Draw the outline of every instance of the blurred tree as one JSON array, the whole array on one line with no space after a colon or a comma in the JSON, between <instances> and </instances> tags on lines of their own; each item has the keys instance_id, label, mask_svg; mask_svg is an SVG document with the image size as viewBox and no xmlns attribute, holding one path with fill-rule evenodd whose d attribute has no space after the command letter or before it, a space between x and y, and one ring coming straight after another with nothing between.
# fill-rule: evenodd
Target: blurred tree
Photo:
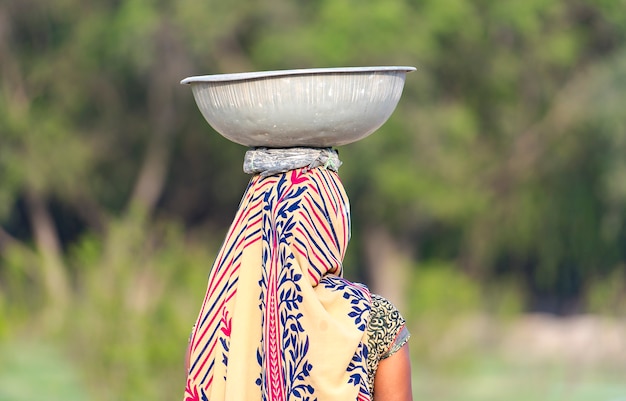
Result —
<instances>
[{"instance_id":1,"label":"blurred tree","mask_svg":"<svg viewBox=\"0 0 626 401\"><path fill-rule=\"evenodd\" d=\"M616 186L603 196L606 174L619 174L619 158L613 151L611 161L598 155L613 149L615 126L602 128L607 135L589 134L610 110L585 105L616 104L621 80L615 78L600 102L573 92L602 69L591 66L607 64L618 51L625 31L613 2L558 1L554 2L373 1L363 8L351 0L302 4L276 0L265 3L176 2L171 4L145 0L93 4L66 0L52 4L33 0L5 2L2 7L2 136L2 212L6 219L17 199L22 199L37 249L42 258L49 296L62 302L68 285L58 218L50 208L55 202L74 212L82 223L76 230L105 229L109 218L135 207L148 217L158 210L183 219L188 224L226 225L239 197L246 179L239 171L243 149L211 133L194 106L188 91L177 84L184 75L275 68L376 64L416 64L420 70L409 77L403 101L390 121L375 135L342 151L346 163L342 172L354 205L356 252L365 257L369 234L392 245L385 257L356 258L355 263L368 266L375 287L375 264L401 253L400 260L441 258L454 261L467 272L485 279L501 271L526 276L529 288L556 294L568 279L564 295L579 298L584 277L596 266L616 266L621 252L602 237L606 207L610 207L614 237L624 215L616 206ZM3 239L17 230L6 226ZM575 231L579 238L563 239Z\"/></svg>"},{"instance_id":2,"label":"blurred tree","mask_svg":"<svg viewBox=\"0 0 626 401\"><path fill-rule=\"evenodd\" d=\"M324 59L331 65L360 64L418 64L418 72L408 77L405 94L393 118L370 138L345 148L343 174L354 205L356 226L365 238L374 235L360 254L375 253L359 262L367 266L374 285L385 280L389 267L379 265L386 260L417 258L423 261L442 259L452 261L475 278L488 279L502 273L523 277L528 289L530 305L539 307L545 297L566 302L549 306L550 311L565 311L567 302L582 299L584 280L600 266L610 269L617 267L619 242L607 242L600 234L606 204L597 185L603 175L607 140L589 122L595 118L589 103L599 100L586 95L594 84L583 87L579 84L598 74L592 66L603 63L620 50L625 31L614 13L621 7L609 2L562 1L554 2L420 1L371 2L364 8L353 1L341 0L308 6L281 27L266 26L253 55L259 66L311 66ZM619 104L620 82L616 79L614 88L600 94L611 104ZM372 247L383 238L394 247Z\"/></svg>"},{"instance_id":3,"label":"blurred tree","mask_svg":"<svg viewBox=\"0 0 626 401\"><path fill-rule=\"evenodd\" d=\"M51 321L60 321L74 313L108 320L123 333L139 332L129 343L100 327L99 345L89 357L108 361L100 372L122 366L128 346L145 347L131 356L139 376L154 361L175 361L176 350L163 351L144 325L177 324L194 304L188 289L207 274L211 249L230 222L248 178L240 170L245 149L216 135L199 114L188 88L178 85L188 75L286 68L361 65L417 65L418 71L408 76L404 94L393 117L371 137L340 149L344 165L340 171L352 203L354 234L348 261L350 276L367 279L374 289L402 303L402 285L410 285L414 266L429 265L434 278L439 265L489 286L501 279L518 281L526 291L528 307L564 313L583 309L587 290L597 304L597 293L586 284L617 276L626 264L626 195L625 128L626 14L623 2L610 0L502 1L472 0L372 0L366 3L346 0L308 2L270 1L155 1L4 0L0 5L0 305L15 312L48 310ZM136 285L145 293L172 294L172 305L132 294ZM76 330L82 350L95 332ZM124 322L124 312L134 308L135 323ZM127 390L139 378L125 371ZM138 395L156 396L158 390L145 388ZM106 350L107 334L115 350Z\"/></svg>"}]
</instances>

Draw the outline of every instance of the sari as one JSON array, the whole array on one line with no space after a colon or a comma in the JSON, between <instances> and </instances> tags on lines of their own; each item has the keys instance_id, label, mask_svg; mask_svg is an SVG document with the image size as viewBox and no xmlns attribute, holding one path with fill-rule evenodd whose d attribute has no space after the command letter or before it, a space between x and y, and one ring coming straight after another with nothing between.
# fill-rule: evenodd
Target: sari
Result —
<instances>
[{"instance_id":1,"label":"sari","mask_svg":"<svg viewBox=\"0 0 626 401\"><path fill-rule=\"evenodd\" d=\"M205 297L190 339L190 362L184 401L272 401L305 400L312 401L371 400L368 381L366 329L372 301L371 295L366 287L343 279L342 263L350 236L349 202L337 173L323 167L310 168L304 167L269 176L254 175L247 186L237 212L211 270Z\"/></svg>"}]
</instances>

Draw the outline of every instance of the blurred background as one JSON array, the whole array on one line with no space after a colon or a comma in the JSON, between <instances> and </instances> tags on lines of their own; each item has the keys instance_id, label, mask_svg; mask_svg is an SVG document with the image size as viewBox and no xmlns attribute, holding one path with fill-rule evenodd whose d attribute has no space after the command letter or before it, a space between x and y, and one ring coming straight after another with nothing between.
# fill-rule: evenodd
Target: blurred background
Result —
<instances>
[{"instance_id":1,"label":"blurred background","mask_svg":"<svg viewBox=\"0 0 626 401\"><path fill-rule=\"evenodd\" d=\"M368 0L269 1L116 0L3 0L0 4L0 400L182 400L184 381L183 355L188 336L203 298L207 275L248 180L241 167L246 149L224 139L209 128L195 105L190 89L178 82L189 75L296 68L389 65L417 66L417 71L408 75L403 96L390 120L369 138L340 148L342 178L352 203L353 237L345 263L348 279L363 281L401 307L411 331L415 399L462 401L481 400L626 400L626 8L625 0Z\"/></svg>"}]
</instances>

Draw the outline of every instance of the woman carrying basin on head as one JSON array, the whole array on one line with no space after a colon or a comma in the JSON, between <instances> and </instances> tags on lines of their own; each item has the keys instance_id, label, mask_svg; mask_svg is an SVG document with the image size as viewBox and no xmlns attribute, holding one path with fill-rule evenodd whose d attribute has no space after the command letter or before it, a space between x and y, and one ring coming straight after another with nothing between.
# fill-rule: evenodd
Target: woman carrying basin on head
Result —
<instances>
[{"instance_id":1,"label":"woman carrying basin on head","mask_svg":"<svg viewBox=\"0 0 626 401\"><path fill-rule=\"evenodd\" d=\"M301 151L290 149L258 149L247 152L245 167L253 175L210 274L207 292L190 340L187 356L187 377L185 401L314 400L411 400L410 365L408 354L408 332L398 311L386 299L370 293L366 287L342 278L342 263L350 235L350 220L348 199L336 171L340 164L335 150L307 148Z\"/></svg>"}]
</instances>

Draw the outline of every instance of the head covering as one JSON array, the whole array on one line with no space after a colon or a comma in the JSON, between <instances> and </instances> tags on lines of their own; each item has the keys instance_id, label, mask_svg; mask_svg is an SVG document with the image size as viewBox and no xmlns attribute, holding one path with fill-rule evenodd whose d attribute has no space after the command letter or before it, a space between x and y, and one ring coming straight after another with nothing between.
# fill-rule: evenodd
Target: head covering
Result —
<instances>
[{"instance_id":1,"label":"head covering","mask_svg":"<svg viewBox=\"0 0 626 401\"><path fill-rule=\"evenodd\" d=\"M266 177L253 176L244 194L238 210L210 274L207 292L190 341L191 358L184 401L320 400L370 400L366 360L368 351L364 339L372 298L366 287L342 279L342 263L350 235L349 202L337 173L320 166L312 169L304 167Z\"/></svg>"}]
</instances>

